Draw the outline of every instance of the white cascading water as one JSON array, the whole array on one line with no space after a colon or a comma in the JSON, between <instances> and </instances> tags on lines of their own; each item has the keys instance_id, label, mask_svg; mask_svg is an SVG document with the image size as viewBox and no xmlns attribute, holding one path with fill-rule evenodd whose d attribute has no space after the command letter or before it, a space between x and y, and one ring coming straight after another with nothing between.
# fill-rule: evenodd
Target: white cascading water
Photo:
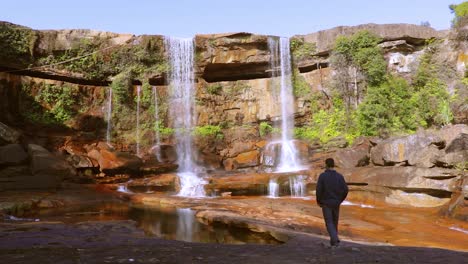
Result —
<instances>
[{"instance_id":1,"label":"white cascading water","mask_svg":"<svg viewBox=\"0 0 468 264\"><path fill-rule=\"evenodd\" d=\"M272 198L279 197L279 185L277 181L278 180L271 178L273 179L270 179L268 188L269 190L269 194L268 196Z\"/></svg>"},{"instance_id":2,"label":"white cascading water","mask_svg":"<svg viewBox=\"0 0 468 264\"><path fill-rule=\"evenodd\" d=\"M289 177L289 181L291 196L294 197L304 197L306 192L306 184L305 182L306 176L302 175L299 175L295 176L291 176Z\"/></svg>"},{"instance_id":3,"label":"white cascading water","mask_svg":"<svg viewBox=\"0 0 468 264\"><path fill-rule=\"evenodd\" d=\"M152 89L153 94L154 98L154 109L155 111L154 116L155 120L155 124L159 124L160 120L159 119L159 108L157 91L155 86L153 86ZM160 134L159 129L156 129L155 132L155 147L152 148L155 148L156 157L158 161L161 161L160 143Z\"/></svg>"},{"instance_id":4,"label":"white cascading water","mask_svg":"<svg viewBox=\"0 0 468 264\"><path fill-rule=\"evenodd\" d=\"M182 196L205 197L204 185L207 182L196 174L197 168L194 163L192 157L192 129L194 125L194 92L195 88L194 77L194 46L193 39L184 39L165 37L165 46L168 54L170 66L170 73L168 77L170 88L170 116L173 121L173 125L177 142L176 147L178 158L179 171L178 175L180 179L181 189L178 195Z\"/></svg>"},{"instance_id":5,"label":"white cascading water","mask_svg":"<svg viewBox=\"0 0 468 264\"><path fill-rule=\"evenodd\" d=\"M297 171L302 169L298 158L298 154L292 136L294 125L294 106L295 104L293 94L291 58L289 38L279 38L279 41L271 36L268 40L268 44L271 55L270 63L272 70L272 76L273 84L278 74L278 68L279 66L280 89L279 99L281 108L281 139L279 141L270 142L266 148L273 148L276 143L281 145L278 161L271 157L266 157L265 162L274 163L279 162L274 172L290 172ZM305 193L305 176L290 176L290 181L291 195L295 197L302 197ZM269 197L278 197L278 191L269 189ZM270 188L276 188L275 184L269 184ZM274 84L273 86L274 92L276 91Z\"/></svg>"},{"instance_id":6,"label":"white cascading water","mask_svg":"<svg viewBox=\"0 0 468 264\"><path fill-rule=\"evenodd\" d=\"M108 96L107 101L108 99L107 106L107 115L106 117L107 121L106 140L106 141L109 146L111 138L112 120L112 87L108 87Z\"/></svg>"},{"instance_id":7,"label":"white cascading water","mask_svg":"<svg viewBox=\"0 0 468 264\"><path fill-rule=\"evenodd\" d=\"M293 96L292 79L291 56L290 51L289 38L280 38L280 44L279 42L280 52L281 84L280 96L281 100L281 148L279 164L277 170L281 172L295 171L300 170L300 165L298 159L298 155L292 137L294 125L294 106L295 104Z\"/></svg>"},{"instance_id":8,"label":"white cascading water","mask_svg":"<svg viewBox=\"0 0 468 264\"><path fill-rule=\"evenodd\" d=\"M137 101L136 120L136 152L137 156L140 156L140 102L141 86L137 86Z\"/></svg>"}]
</instances>

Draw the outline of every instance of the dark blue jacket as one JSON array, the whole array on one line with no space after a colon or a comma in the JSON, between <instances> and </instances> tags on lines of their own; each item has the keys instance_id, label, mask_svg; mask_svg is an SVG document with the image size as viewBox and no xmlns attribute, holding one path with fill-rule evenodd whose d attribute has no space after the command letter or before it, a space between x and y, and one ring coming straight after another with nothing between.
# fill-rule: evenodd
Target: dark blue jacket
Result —
<instances>
[{"instance_id":1,"label":"dark blue jacket","mask_svg":"<svg viewBox=\"0 0 468 264\"><path fill-rule=\"evenodd\" d=\"M344 201L347 196L348 192L348 188L346 183L342 175L334 170L330 169L326 169L319 177L316 188L316 195L317 203L321 206L337 207Z\"/></svg>"}]
</instances>

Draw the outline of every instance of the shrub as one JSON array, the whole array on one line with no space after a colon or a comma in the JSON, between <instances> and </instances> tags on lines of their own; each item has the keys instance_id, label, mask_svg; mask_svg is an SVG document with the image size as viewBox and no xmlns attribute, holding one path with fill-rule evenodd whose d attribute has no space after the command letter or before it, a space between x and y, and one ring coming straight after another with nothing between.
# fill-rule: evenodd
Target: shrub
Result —
<instances>
[{"instance_id":1,"label":"shrub","mask_svg":"<svg viewBox=\"0 0 468 264\"><path fill-rule=\"evenodd\" d=\"M223 87L222 86L220 83L215 83L217 84L208 85L206 88L207 92L210 94L215 95L219 95L222 90Z\"/></svg>"},{"instance_id":2,"label":"shrub","mask_svg":"<svg viewBox=\"0 0 468 264\"><path fill-rule=\"evenodd\" d=\"M219 126L211 125L206 125L204 126L199 126L195 127L194 134L198 136L205 137L215 137L219 138L222 137L221 127L218 125Z\"/></svg>"},{"instance_id":3,"label":"shrub","mask_svg":"<svg viewBox=\"0 0 468 264\"><path fill-rule=\"evenodd\" d=\"M314 56L312 55L316 53L317 48L315 43L310 43L298 38L291 38L290 43L290 47L294 60L298 60L306 58L311 58Z\"/></svg>"},{"instance_id":4,"label":"shrub","mask_svg":"<svg viewBox=\"0 0 468 264\"><path fill-rule=\"evenodd\" d=\"M259 133L261 137L263 137L269 134L273 131L273 127L267 122L261 122L259 126Z\"/></svg>"}]
</instances>

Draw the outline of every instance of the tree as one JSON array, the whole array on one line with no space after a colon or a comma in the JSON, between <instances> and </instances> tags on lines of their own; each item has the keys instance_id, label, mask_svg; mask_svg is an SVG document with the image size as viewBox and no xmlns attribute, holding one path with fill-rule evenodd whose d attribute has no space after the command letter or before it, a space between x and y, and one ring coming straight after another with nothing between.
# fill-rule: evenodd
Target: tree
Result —
<instances>
[{"instance_id":1,"label":"tree","mask_svg":"<svg viewBox=\"0 0 468 264\"><path fill-rule=\"evenodd\" d=\"M332 80L334 90L340 97L344 104L346 115L346 128L351 127L352 113L357 107L362 100L368 85L377 86L384 81L386 72L386 63L381 49L378 45L382 39L366 30L360 31L349 37L341 36L336 39L334 52L331 57L331 63L336 73Z\"/></svg>"}]
</instances>

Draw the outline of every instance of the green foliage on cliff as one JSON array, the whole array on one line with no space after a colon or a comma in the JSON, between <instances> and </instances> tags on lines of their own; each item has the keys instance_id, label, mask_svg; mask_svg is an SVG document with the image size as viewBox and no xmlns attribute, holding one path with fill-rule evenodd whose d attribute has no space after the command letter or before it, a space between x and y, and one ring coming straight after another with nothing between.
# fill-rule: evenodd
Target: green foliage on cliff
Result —
<instances>
[{"instance_id":1,"label":"green foliage on cliff","mask_svg":"<svg viewBox=\"0 0 468 264\"><path fill-rule=\"evenodd\" d=\"M361 135L373 136L385 133L406 132L414 131L418 126L422 124L417 112L415 112L415 108L410 86L404 79L390 76L387 81L377 86L369 87L364 102L360 104L356 114L358 123L359 131Z\"/></svg>"},{"instance_id":2,"label":"green foliage on cliff","mask_svg":"<svg viewBox=\"0 0 468 264\"><path fill-rule=\"evenodd\" d=\"M222 86L220 83L216 83L214 84L209 85L206 87L206 91L210 94L215 95L219 95L221 92L223 87Z\"/></svg>"},{"instance_id":3,"label":"green foliage on cliff","mask_svg":"<svg viewBox=\"0 0 468 264\"><path fill-rule=\"evenodd\" d=\"M211 137L222 138L224 137L220 126L218 125L206 125L204 126L199 126L195 127L194 134L194 135L204 137Z\"/></svg>"},{"instance_id":4,"label":"green foliage on cliff","mask_svg":"<svg viewBox=\"0 0 468 264\"><path fill-rule=\"evenodd\" d=\"M447 91L447 88L444 82L437 77L442 67L434 62L434 56L438 50L438 43L429 43L424 54L420 59L420 64L413 81L413 99L415 110L418 114L421 124L425 127L429 127L435 125L445 125L451 122L453 118L449 105L453 99Z\"/></svg>"},{"instance_id":5,"label":"green foliage on cliff","mask_svg":"<svg viewBox=\"0 0 468 264\"><path fill-rule=\"evenodd\" d=\"M128 96L132 93L130 91L132 87L132 81L134 74L132 71L125 71L115 76L111 84L111 86L113 94L113 98L114 108L117 110L121 108L123 106L127 106L130 101L130 96Z\"/></svg>"},{"instance_id":6,"label":"green foliage on cliff","mask_svg":"<svg viewBox=\"0 0 468 264\"><path fill-rule=\"evenodd\" d=\"M15 64L20 63L25 65L17 65L20 66L27 66L31 61L33 54L37 37L36 33L32 29L8 23L4 22L0 22L0 61L8 62Z\"/></svg>"},{"instance_id":7,"label":"green foliage on cliff","mask_svg":"<svg viewBox=\"0 0 468 264\"><path fill-rule=\"evenodd\" d=\"M108 77L116 75L126 71L132 71L137 76L154 75L163 73L167 71L168 65L164 58L162 48L163 44L161 38L157 36L141 36L137 40L121 45L117 45L113 44L110 38L103 38L99 37L89 38L84 38L73 44L71 48L58 54L51 54L38 60L38 64L43 65L51 65L59 69L64 69L71 72L83 74L86 78L96 80L106 80Z\"/></svg>"},{"instance_id":8,"label":"green foliage on cliff","mask_svg":"<svg viewBox=\"0 0 468 264\"><path fill-rule=\"evenodd\" d=\"M158 121L156 121L154 127L154 131L160 134L160 136L164 138L164 137L168 137L173 135L175 131L173 128L165 127L162 121L160 120Z\"/></svg>"},{"instance_id":9,"label":"green foliage on cliff","mask_svg":"<svg viewBox=\"0 0 468 264\"><path fill-rule=\"evenodd\" d=\"M273 131L273 127L267 122L261 122L259 126L259 133L261 137L263 137L269 134Z\"/></svg>"},{"instance_id":10,"label":"green foliage on cliff","mask_svg":"<svg viewBox=\"0 0 468 264\"><path fill-rule=\"evenodd\" d=\"M344 114L342 110L336 108L330 111L322 110L313 114L312 121L309 127L295 128L294 133L296 138L307 140L312 142L314 141L318 141L322 143L326 143L331 139L341 135L344 130L344 122L343 118Z\"/></svg>"},{"instance_id":11,"label":"green foliage on cliff","mask_svg":"<svg viewBox=\"0 0 468 264\"><path fill-rule=\"evenodd\" d=\"M308 58L312 58L313 56L316 52L317 48L315 43L312 43L306 42L302 39L296 38L292 38L290 41L290 47L294 60L298 60Z\"/></svg>"},{"instance_id":12,"label":"green foliage on cliff","mask_svg":"<svg viewBox=\"0 0 468 264\"><path fill-rule=\"evenodd\" d=\"M468 1L466 1L457 5L453 4L448 7L455 16L452 22L454 24L452 25L457 25L462 19L463 18L468 16Z\"/></svg>"},{"instance_id":13,"label":"green foliage on cliff","mask_svg":"<svg viewBox=\"0 0 468 264\"><path fill-rule=\"evenodd\" d=\"M337 54L343 55L348 63L355 67L366 76L365 81L371 85L377 85L381 83L385 80L386 68L386 63L381 48L377 46L381 39L368 31L363 30L356 33L350 37L340 36L336 39L334 51Z\"/></svg>"},{"instance_id":14,"label":"green foliage on cliff","mask_svg":"<svg viewBox=\"0 0 468 264\"><path fill-rule=\"evenodd\" d=\"M79 112L77 111L78 101L78 88L66 85L60 86L44 84L38 91L36 96L32 96L32 91L30 85L23 85L21 91L24 103L21 107L21 113L25 119L31 122L47 125L63 125L75 115Z\"/></svg>"},{"instance_id":15,"label":"green foliage on cliff","mask_svg":"<svg viewBox=\"0 0 468 264\"><path fill-rule=\"evenodd\" d=\"M293 91L294 96L299 97L305 97L310 95L311 93L311 88L309 84L306 81L304 77L300 75L299 71L296 67L293 71L292 79Z\"/></svg>"}]
</instances>

